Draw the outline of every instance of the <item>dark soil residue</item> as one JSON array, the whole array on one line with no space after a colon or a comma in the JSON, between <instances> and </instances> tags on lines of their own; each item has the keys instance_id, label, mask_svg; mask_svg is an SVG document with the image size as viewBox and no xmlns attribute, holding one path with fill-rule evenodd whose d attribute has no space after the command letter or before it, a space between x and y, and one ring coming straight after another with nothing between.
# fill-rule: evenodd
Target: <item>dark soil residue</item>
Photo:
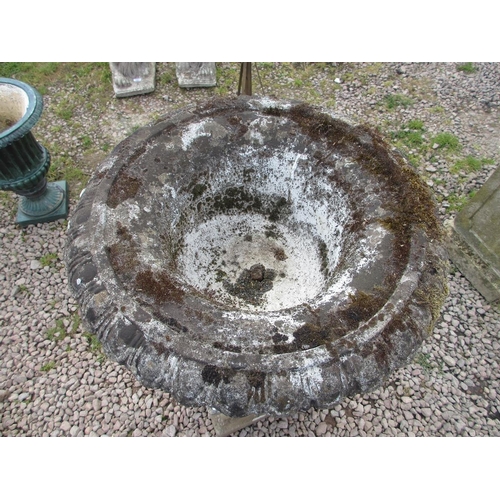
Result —
<instances>
[{"instance_id":1,"label":"dark soil residue","mask_svg":"<svg viewBox=\"0 0 500 500\"><path fill-rule=\"evenodd\" d=\"M142 184L141 181L122 172L116 178L116 180L111 187L109 193L106 203L109 207L114 209L121 203L127 199L134 198Z\"/></svg>"},{"instance_id":2,"label":"dark soil residue","mask_svg":"<svg viewBox=\"0 0 500 500\"><path fill-rule=\"evenodd\" d=\"M174 282L167 272L163 272L154 274L151 269L147 269L138 273L135 279L136 290L144 293L155 300L156 304L160 304L168 302L174 302L179 303L183 301L184 292L180 288L177 283Z\"/></svg>"},{"instance_id":3,"label":"dark soil residue","mask_svg":"<svg viewBox=\"0 0 500 500\"><path fill-rule=\"evenodd\" d=\"M106 248L110 263L114 270L122 281L126 282L131 279L138 264L138 254L137 247L126 227L125 227L118 223L117 234L120 238L118 242Z\"/></svg>"},{"instance_id":4,"label":"dark soil residue","mask_svg":"<svg viewBox=\"0 0 500 500\"><path fill-rule=\"evenodd\" d=\"M241 273L234 285L227 280L222 283L227 292L242 299L251 304L258 305L261 303L263 294L272 289L274 280L277 272L272 269L267 269L261 264L255 264L250 269L246 269Z\"/></svg>"}]
</instances>

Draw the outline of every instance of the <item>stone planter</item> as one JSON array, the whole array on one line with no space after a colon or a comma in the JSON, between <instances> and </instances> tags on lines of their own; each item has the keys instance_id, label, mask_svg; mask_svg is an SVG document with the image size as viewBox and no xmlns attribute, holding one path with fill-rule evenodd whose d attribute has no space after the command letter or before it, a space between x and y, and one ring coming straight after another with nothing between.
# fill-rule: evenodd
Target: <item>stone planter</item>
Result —
<instances>
[{"instance_id":1,"label":"stone planter","mask_svg":"<svg viewBox=\"0 0 500 500\"><path fill-rule=\"evenodd\" d=\"M343 398L379 387L393 371L411 361L422 342L431 332L447 292L446 279L447 259L429 190L409 166L374 133L300 103L248 97L216 101L177 112L143 128L117 146L92 177L70 221L66 254L69 282L88 325L98 335L108 356L128 367L142 384L169 392L183 405L206 405L234 418L254 414L285 414L314 407L331 408Z\"/></svg>"},{"instance_id":2,"label":"stone planter","mask_svg":"<svg viewBox=\"0 0 500 500\"><path fill-rule=\"evenodd\" d=\"M13 191L20 196L17 223L22 226L65 218L68 212L67 188L65 181L47 183L46 175L50 165L50 153L35 140L31 130L40 118L43 105L41 95L34 89L25 83L12 79L0 78L0 189Z\"/></svg>"}]
</instances>

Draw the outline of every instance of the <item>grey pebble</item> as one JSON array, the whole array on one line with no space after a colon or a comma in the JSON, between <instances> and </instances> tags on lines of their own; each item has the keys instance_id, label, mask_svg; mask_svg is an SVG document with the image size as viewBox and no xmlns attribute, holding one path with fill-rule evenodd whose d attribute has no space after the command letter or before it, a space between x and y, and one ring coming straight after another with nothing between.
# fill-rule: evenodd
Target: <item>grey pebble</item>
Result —
<instances>
[{"instance_id":1,"label":"grey pebble","mask_svg":"<svg viewBox=\"0 0 500 500\"><path fill-rule=\"evenodd\" d=\"M445 355L444 357L443 355L443 360L449 367L453 367L456 365L456 361L451 356L447 355Z\"/></svg>"}]
</instances>

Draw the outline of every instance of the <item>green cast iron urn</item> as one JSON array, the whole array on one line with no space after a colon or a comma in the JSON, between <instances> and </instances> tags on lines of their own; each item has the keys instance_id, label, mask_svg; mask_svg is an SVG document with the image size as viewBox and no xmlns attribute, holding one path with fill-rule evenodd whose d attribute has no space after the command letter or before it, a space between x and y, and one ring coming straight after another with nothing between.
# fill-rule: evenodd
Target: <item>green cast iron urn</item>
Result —
<instances>
[{"instance_id":1,"label":"green cast iron urn","mask_svg":"<svg viewBox=\"0 0 500 500\"><path fill-rule=\"evenodd\" d=\"M52 221L67 217L68 211L67 181L47 182L46 176L50 165L50 154L44 147L37 142L31 131L40 118L43 107L42 97L36 90L26 83L17 80L6 78L0 78L0 189L14 192L20 197L16 223L22 226Z\"/></svg>"}]
</instances>

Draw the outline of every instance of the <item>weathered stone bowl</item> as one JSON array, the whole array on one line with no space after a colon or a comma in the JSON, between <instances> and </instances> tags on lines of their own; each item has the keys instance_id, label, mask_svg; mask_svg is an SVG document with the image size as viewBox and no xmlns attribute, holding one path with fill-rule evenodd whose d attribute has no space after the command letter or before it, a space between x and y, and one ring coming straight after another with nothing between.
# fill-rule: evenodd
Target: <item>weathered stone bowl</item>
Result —
<instances>
[{"instance_id":1,"label":"weathered stone bowl","mask_svg":"<svg viewBox=\"0 0 500 500\"><path fill-rule=\"evenodd\" d=\"M332 407L344 397L371 390L382 384L389 374L411 361L423 340L430 334L446 293L446 258L429 191L414 171L374 133L298 103L252 98L215 101L177 112L141 129L117 146L92 177L71 219L66 257L70 283L88 326L97 333L109 357L127 366L142 384L170 392L181 404L212 407L231 417L257 413L284 414L313 407Z\"/></svg>"}]
</instances>

